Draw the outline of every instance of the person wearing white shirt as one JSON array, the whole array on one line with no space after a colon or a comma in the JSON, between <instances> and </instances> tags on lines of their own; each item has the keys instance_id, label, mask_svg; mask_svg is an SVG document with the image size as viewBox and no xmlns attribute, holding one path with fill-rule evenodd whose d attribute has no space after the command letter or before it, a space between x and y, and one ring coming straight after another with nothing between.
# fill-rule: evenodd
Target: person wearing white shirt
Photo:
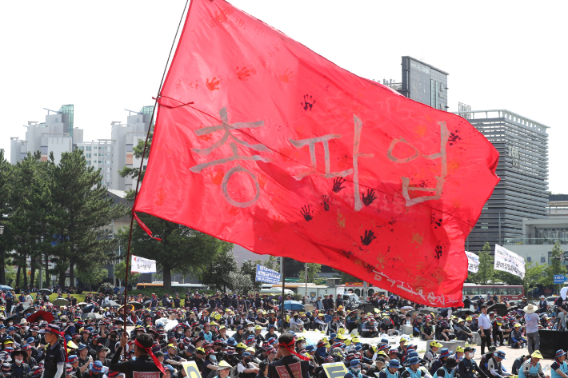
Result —
<instances>
[{"instance_id":1,"label":"person wearing white shirt","mask_svg":"<svg viewBox=\"0 0 568 378\"><path fill-rule=\"evenodd\" d=\"M481 354L483 355L485 352L485 348L487 345L488 349L491 345L491 322L487 313L487 305L482 305L481 310L482 314L479 316L478 323L479 327L479 331L481 335Z\"/></svg>"}]
</instances>

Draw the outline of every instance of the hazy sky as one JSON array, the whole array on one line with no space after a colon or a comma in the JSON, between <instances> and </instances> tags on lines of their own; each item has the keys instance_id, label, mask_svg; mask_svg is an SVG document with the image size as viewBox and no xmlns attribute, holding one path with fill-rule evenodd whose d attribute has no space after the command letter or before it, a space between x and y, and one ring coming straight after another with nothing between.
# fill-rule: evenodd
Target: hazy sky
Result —
<instances>
[{"instance_id":1,"label":"hazy sky","mask_svg":"<svg viewBox=\"0 0 568 378\"><path fill-rule=\"evenodd\" d=\"M566 45L568 27L565 18L568 5L561 1L542 2L494 1L353 1L240 0L231 2L237 7L273 26L351 72L370 79L401 79L401 55L411 55L451 74L448 79L450 111L456 111L458 101L470 104L473 109L506 109L549 126L550 190L555 193L568 193L567 155L568 133L566 112L568 80L563 68L568 60ZM0 147L9 152L11 135L23 138L27 121L44 121L45 108L58 109L63 104L75 104L75 126L83 128L85 141L110 137L111 121L126 121L127 109L139 110L143 105L152 105L185 0L79 1L4 1L0 3L0 100L2 116L0 127Z\"/></svg>"}]
</instances>

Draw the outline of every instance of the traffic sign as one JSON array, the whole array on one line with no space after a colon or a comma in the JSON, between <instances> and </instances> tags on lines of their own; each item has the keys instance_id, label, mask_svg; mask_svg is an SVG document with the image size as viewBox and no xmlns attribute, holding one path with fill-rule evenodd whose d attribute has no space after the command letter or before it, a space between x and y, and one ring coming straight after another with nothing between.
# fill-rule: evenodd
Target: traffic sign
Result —
<instances>
[{"instance_id":1,"label":"traffic sign","mask_svg":"<svg viewBox=\"0 0 568 378\"><path fill-rule=\"evenodd\" d=\"M565 282L566 280L566 276L562 275L554 275L554 284L561 284Z\"/></svg>"}]
</instances>

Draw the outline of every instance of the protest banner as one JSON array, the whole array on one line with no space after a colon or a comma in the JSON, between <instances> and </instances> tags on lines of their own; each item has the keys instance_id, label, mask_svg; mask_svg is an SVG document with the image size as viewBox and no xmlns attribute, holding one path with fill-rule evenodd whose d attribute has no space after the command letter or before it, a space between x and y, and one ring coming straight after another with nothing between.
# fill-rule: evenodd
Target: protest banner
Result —
<instances>
[{"instance_id":1,"label":"protest banner","mask_svg":"<svg viewBox=\"0 0 568 378\"><path fill-rule=\"evenodd\" d=\"M472 272L473 273L477 273L479 269L479 264L480 264L479 260L479 256L473 253L465 251L468 259L468 271Z\"/></svg>"},{"instance_id":2,"label":"protest banner","mask_svg":"<svg viewBox=\"0 0 568 378\"><path fill-rule=\"evenodd\" d=\"M262 282L274 284L279 284L281 281L281 275L277 272L273 270L267 268L257 263L256 268L256 272L255 281L260 282Z\"/></svg>"},{"instance_id":3,"label":"protest banner","mask_svg":"<svg viewBox=\"0 0 568 378\"><path fill-rule=\"evenodd\" d=\"M525 259L514 253L497 244L495 246L494 265L494 269L507 272L518 276L522 279L524 279L525 273Z\"/></svg>"},{"instance_id":4,"label":"protest banner","mask_svg":"<svg viewBox=\"0 0 568 378\"><path fill-rule=\"evenodd\" d=\"M156 261L133 255L131 255L131 273L156 273Z\"/></svg>"}]
</instances>

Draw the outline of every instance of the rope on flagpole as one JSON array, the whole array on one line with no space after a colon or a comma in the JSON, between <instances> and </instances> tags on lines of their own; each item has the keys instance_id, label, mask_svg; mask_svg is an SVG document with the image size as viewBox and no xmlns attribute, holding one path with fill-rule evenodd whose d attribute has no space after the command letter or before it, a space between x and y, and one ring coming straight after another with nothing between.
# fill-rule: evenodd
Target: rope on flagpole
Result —
<instances>
[{"instance_id":1,"label":"rope on flagpole","mask_svg":"<svg viewBox=\"0 0 568 378\"><path fill-rule=\"evenodd\" d=\"M186 2L174 37L160 83L150 120L149 121L149 125L144 147L138 175L135 193L134 202L131 213L131 218L128 244L126 260L125 279L124 304L123 307L124 332L126 333L127 315L128 273L130 267L131 243L133 228L133 224L135 216L135 212L134 210L138 193L141 180L141 173L142 171L150 134L152 129L152 123L162 88L167 70L179 31L183 21L189 2L189 0L186 0ZM125 358L127 352L125 347Z\"/></svg>"}]
</instances>

